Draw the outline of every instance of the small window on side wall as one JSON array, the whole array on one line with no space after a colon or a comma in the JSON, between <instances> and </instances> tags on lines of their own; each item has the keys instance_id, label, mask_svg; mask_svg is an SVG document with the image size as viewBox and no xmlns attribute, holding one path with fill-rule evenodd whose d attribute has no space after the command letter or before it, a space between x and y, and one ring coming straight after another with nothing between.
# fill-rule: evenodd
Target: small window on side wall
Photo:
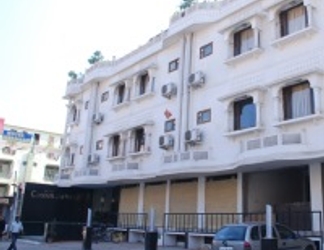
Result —
<instances>
[{"instance_id":1,"label":"small window on side wall","mask_svg":"<svg viewBox=\"0 0 324 250\"><path fill-rule=\"evenodd\" d=\"M169 67L168 71L171 72L176 71L179 67L179 59L179 58L172 61L169 63Z\"/></svg>"},{"instance_id":2,"label":"small window on side wall","mask_svg":"<svg viewBox=\"0 0 324 250\"><path fill-rule=\"evenodd\" d=\"M204 58L212 54L213 52L213 43L211 43L213 42L209 43L205 45L200 48L200 59Z\"/></svg>"},{"instance_id":3,"label":"small window on side wall","mask_svg":"<svg viewBox=\"0 0 324 250\"><path fill-rule=\"evenodd\" d=\"M164 127L164 131L167 132L174 131L175 129L175 119L170 120L166 121Z\"/></svg>"},{"instance_id":4,"label":"small window on side wall","mask_svg":"<svg viewBox=\"0 0 324 250\"><path fill-rule=\"evenodd\" d=\"M281 37L283 37L305 28L308 26L308 19L306 7L301 3L296 5L295 5L280 12L279 16L280 26L280 33Z\"/></svg>"},{"instance_id":5,"label":"small window on side wall","mask_svg":"<svg viewBox=\"0 0 324 250\"><path fill-rule=\"evenodd\" d=\"M84 107L86 111L89 107L89 101L86 101Z\"/></svg>"},{"instance_id":6,"label":"small window on side wall","mask_svg":"<svg viewBox=\"0 0 324 250\"><path fill-rule=\"evenodd\" d=\"M103 148L103 140L98 140L96 143L96 150L102 150Z\"/></svg>"},{"instance_id":7,"label":"small window on side wall","mask_svg":"<svg viewBox=\"0 0 324 250\"><path fill-rule=\"evenodd\" d=\"M197 114L197 124L201 124L206 123L211 121L211 110L209 109L201 111L200 110Z\"/></svg>"},{"instance_id":8,"label":"small window on side wall","mask_svg":"<svg viewBox=\"0 0 324 250\"><path fill-rule=\"evenodd\" d=\"M106 102L107 101L109 96L109 92L107 91L103 93L102 92L101 98L101 102Z\"/></svg>"}]
</instances>

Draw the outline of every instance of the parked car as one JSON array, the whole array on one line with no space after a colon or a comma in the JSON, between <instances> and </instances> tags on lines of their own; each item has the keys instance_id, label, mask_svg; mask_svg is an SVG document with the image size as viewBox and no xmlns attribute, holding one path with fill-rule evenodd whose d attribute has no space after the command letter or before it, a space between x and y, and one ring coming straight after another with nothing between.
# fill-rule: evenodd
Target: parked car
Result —
<instances>
[{"instance_id":1,"label":"parked car","mask_svg":"<svg viewBox=\"0 0 324 250\"><path fill-rule=\"evenodd\" d=\"M265 238L266 234L266 224L261 222L246 222L248 223L230 224L226 225L221 228L215 233L212 244L212 250L261 250L261 239ZM277 239L278 249L282 250L287 249L291 250L295 249L304 250L316 250L316 246L314 242L309 239L301 237L297 234L291 229L283 225L279 224L275 224L272 228L272 234L275 239Z\"/></svg>"}]
</instances>

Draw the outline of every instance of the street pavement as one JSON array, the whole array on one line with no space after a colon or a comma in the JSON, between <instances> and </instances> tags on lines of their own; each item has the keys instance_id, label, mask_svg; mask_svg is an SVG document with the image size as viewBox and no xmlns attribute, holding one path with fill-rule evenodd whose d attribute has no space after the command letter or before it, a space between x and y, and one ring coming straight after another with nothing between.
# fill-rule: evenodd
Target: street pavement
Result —
<instances>
[{"instance_id":1,"label":"street pavement","mask_svg":"<svg viewBox=\"0 0 324 250\"><path fill-rule=\"evenodd\" d=\"M83 250L83 245L81 241L75 242L77 241L69 242L59 242L47 243L38 241L23 239L18 239L17 246L17 250ZM154 250L152 249L145 249L145 243L92 243L92 250ZM184 247L166 247L158 246L156 250L184 250ZM0 250L6 250L10 244L10 241L6 240L2 240L4 241L0 241Z\"/></svg>"}]
</instances>

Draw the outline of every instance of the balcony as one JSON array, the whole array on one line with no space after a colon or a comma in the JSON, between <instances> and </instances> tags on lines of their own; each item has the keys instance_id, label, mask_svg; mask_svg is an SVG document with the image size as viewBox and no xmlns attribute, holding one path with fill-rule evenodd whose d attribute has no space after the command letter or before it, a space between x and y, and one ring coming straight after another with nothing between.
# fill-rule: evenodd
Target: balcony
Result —
<instances>
[{"instance_id":1,"label":"balcony","mask_svg":"<svg viewBox=\"0 0 324 250\"><path fill-rule=\"evenodd\" d=\"M77 94L81 91L81 87L83 83L83 78L78 78L80 79L74 79L67 83L69 84L67 85L66 90L65 97L69 97L73 96Z\"/></svg>"}]
</instances>

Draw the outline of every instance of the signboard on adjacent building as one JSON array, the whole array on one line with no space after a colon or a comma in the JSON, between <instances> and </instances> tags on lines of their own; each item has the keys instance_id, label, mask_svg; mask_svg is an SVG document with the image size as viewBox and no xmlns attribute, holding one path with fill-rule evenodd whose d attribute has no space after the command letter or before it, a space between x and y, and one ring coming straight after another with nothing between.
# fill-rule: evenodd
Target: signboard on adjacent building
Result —
<instances>
[{"instance_id":1,"label":"signboard on adjacent building","mask_svg":"<svg viewBox=\"0 0 324 250\"><path fill-rule=\"evenodd\" d=\"M29 143L31 142L33 138L33 134L28 133L24 131L20 131L12 130L12 129L10 130L4 129L2 134L2 138L5 140L16 141Z\"/></svg>"}]
</instances>

